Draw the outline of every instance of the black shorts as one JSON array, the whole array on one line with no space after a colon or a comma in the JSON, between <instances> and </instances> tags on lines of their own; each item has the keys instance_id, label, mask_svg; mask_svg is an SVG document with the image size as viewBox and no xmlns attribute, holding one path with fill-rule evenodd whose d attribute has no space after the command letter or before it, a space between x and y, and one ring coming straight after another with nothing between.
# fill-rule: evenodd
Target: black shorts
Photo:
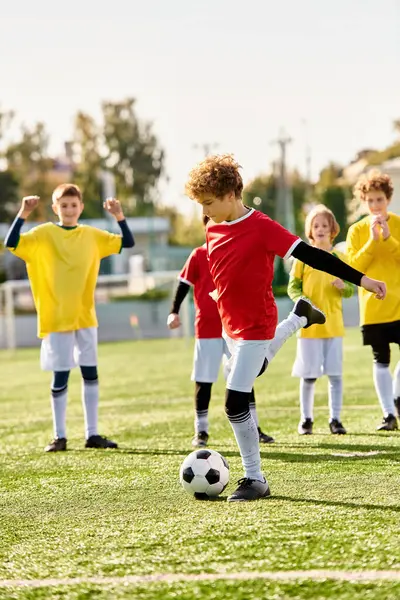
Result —
<instances>
[{"instance_id":1,"label":"black shorts","mask_svg":"<svg viewBox=\"0 0 400 600\"><path fill-rule=\"evenodd\" d=\"M368 345L376 347L393 343L400 345L400 320L386 323L363 325L361 329L363 340L363 345Z\"/></svg>"}]
</instances>

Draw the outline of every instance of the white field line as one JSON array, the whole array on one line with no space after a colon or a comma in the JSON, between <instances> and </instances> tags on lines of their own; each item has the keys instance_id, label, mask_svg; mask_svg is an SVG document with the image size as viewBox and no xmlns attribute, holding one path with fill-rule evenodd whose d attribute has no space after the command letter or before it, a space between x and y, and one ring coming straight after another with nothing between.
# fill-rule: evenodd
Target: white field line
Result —
<instances>
[{"instance_id":1,"label":"white field line","mask_svg":"<svg viewBox=\"0 0 400 600\"><path fill-rule=\"evenodd\" d=\"M266 580L287 582L291 581L308 579L321 581L328 580L359 582L390 581L400 581L400 570L362 571L316 570L294 570L296 571L254 572L185 574L129 575L121 577L86 577L51 579L13 580L0 580L0 588L33 588L67 586L74 586L84 584L103 586L111 585L116 586L136 585L154 583L166 583L214 581Z\"/></svg>"}]
</instances>

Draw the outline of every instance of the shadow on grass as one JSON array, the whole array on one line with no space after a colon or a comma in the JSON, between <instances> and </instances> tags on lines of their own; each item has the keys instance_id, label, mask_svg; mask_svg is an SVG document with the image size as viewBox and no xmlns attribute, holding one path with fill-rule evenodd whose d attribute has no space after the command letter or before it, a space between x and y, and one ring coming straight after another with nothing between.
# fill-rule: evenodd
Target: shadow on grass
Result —
<instances>
[{"instance_id":1,"label":"shadow on grass","mask_svg":"<svg viewBox=\"0 0 400 600\"><path fill-rule=\"evenodd\" d=\"M295 498L288 496L272 495L270 500L281 500L294 503L303 503L316 505L323 506L330 506L337 507L362 509L371 510L389 511L392 512L400 512L400 506L393 506L369 504L341 501L324 500L320 500L308 498Z\"/></svg>"}]
</instances>

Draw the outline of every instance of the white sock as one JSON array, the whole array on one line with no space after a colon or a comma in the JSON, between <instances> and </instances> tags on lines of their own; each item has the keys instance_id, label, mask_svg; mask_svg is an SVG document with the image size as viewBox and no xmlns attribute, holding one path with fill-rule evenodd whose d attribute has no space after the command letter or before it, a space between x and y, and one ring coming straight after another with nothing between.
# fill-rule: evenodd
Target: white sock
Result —
<instances>
[{"instance_id":1,"label":"white sock","mask_svg":"<svg viewBox=\"0 0 400 600\"><path fill-rule=\"evenodd\" d=\"M51 389L51 403L53 419L54 437L57 438L66 438L66 412L67 402L68 388L66 385L65 388L59 389Z\"/></svg>"},{"instance_id":2,"label":"white sock","mask_svg":"<svg viewBox=\"0 0 400 600\"><path fill-rule=\"evenodd\" d=\"M252 402L250 402L249 405L250 413L257 428L259 427L259 425L257 413L256 408L256 404Z\"/></svg>"},{"instance_id":3,"label":"white sock","mask_svg":"<svg viewBox=\"0 0 400 600\"><path fill-rule=\"evenodd\" d=\"M400 361L399 361L396 366L394 371L393 378L393 394L394 398L399 398L400 396Z\"/></svg>"},{"instance_id":4,"label":"white sock","mask_svg":"<svg viewBox=\"0 0 400 600\"><path fill-rule=\"evenodd\" d=\"M261 481L265 480L264 476L261 470L261 461L259 445L259 434L255 423L250 413L248 412L229 418L240 452L245 473L245 478L255 479Z\"/></svg>"},{"instance_id":5,"label":"white sock","mask_svg":"<svg viewBox=\"0 0 400 600\"><path fill-rule=\"evenodd\" d=\"M390 366L379 363L373 363L373 378L376 391L383 411L384 417L387 417L389 413L395 415L395 410L393 394L393 385L389 367Z\"/></svg>"},{"instance_id":6,"label":"white sock","mask_svg":"<svg viewBox=\"0 0 400 600\"><path fill-rule=\"evenodd\" d=\"M276 329L274 337L269 344L266 357L269 363L287 340L290 337L300 329L307 325L307 317L300 317L292 312L290 312L287 318L279 323Z\"/></svg>"},{"instance_id":7,"label":"white sock","mask_svg":"<svg viewBox=\"0 0 400 600\"><path fill-rule=\"evenodd\" d=\"M300 402L301 420L305 421L307 418L313 420L314 393L315 382L309 382L302 378L300 381Z\"/></svg>"},{"instance_id":8,"label":"white sock","mask_svg":"<svg viewBox=\"0 0 400 600\"><path fill-rule=\"evenodd\" d=\"M82 402L84 414L85 426L85 433L86 439L94 435L98 435L98 409L99 387L98 379L94 380L88 380L82 379Z\"/></svg>"},{"instance_id":9,"label":"white sock","mask_svg":"<svg viewBox=\"0 0 400 600\"><path fill-rule=\"evenodd\" d=\"M209 424L208 421L208 410L204 410L202 411L196 411L195 414L195 419L194 423L195 433L204 432L208 433Z\"/></svg>"},{"instance_id":10,"label":"white sock","mask_svg":"<svg viewBox=\"0 0 400 600\"><path fill-rule=\"evenodd\" d=\"M343 381L341 376L329 376L328 393L329 398L329 402L330 420L335 419L340 420L343 398Z\"/></svg>"}]
</instances>

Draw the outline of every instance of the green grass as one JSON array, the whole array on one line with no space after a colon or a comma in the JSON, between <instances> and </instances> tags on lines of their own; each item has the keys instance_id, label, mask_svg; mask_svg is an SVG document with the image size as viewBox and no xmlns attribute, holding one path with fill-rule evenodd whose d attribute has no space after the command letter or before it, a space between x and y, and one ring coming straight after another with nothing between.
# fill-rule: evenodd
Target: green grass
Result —
<instances>
[{"instance_id":1,"label":"green grass","mask_svg":"<svg viewBox=\"0 0 400 600\"><path fill-rule=\"evenodd\" d=\"M0 353L0 580L106 577L133 575L224 573L319 569L340 570L391 570L400 568L399 547L400 478L399 471L400 433L375 433L381 414L372 385L370 349L361 347L358 330L347 332L345 351L345 398L343 421L350 434L337 438L328 433L326 379L317 382L315 436L298 437L296 430L298 419L298 381L290 376L296 341L290 340L255 386L261 426L276 438L276 444L262 448L263 465L273 493L272 499L240 505L223 502L197 502L183 492L178 481L179 465L190 451L193 423L193 386L190 380L192 344L179 339L102 345L100 349L100 430L120 443L119 451L84 450L79 372L72 373L68 414L68 452L51 455L42 452L52 435L48 374L40 372L38 350ZM299 582L237 581L150 583L128 586L87 584L29 589L0 587L0 599L164 598L229 600L330 598L375 600L400 598L400 583L387 581L371 583L327 581L314 582L306 578ZM228 493L242 475L240 459L223 407L224 388L222 379L214 387L210 418L210 446L228 457L232 474Z\"/></svg>"}]
</instances>

